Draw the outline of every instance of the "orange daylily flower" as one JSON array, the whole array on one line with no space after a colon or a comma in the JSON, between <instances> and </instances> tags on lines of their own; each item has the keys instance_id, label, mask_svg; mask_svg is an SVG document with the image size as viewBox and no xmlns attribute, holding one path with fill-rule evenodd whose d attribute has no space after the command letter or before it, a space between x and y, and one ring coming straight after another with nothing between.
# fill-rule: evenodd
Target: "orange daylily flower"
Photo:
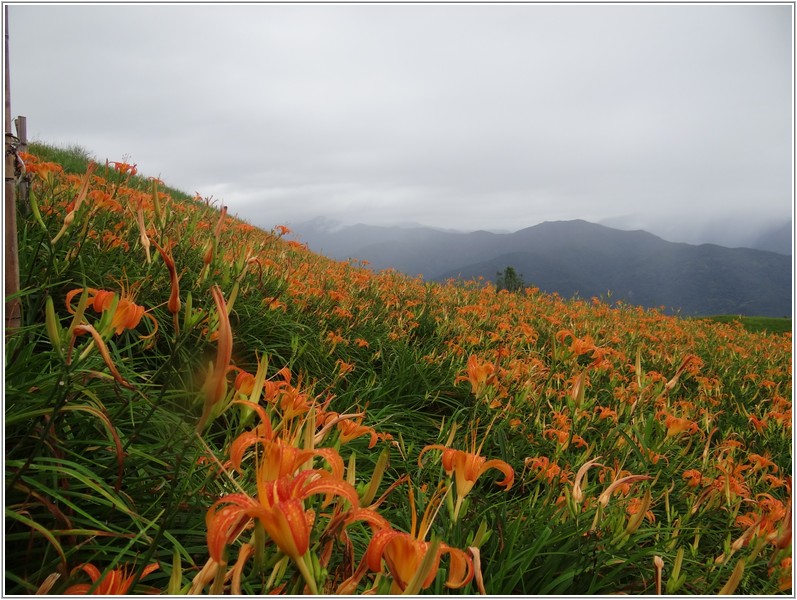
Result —
<instances>
[{"instance_id":1,"label":"orange daylily flower","mask_svg":"<svg viewBox=\"0 0 797 600\"><path fill-rule=\"evenodd\" d=\"M145 313L144 307L136 304L127 299L120 299L111 322L111 327L117 335L121 334L125 329L132 329L136 327Z\"/></svg>"},{"instance_id":2,"label":"orange daylily flower","mask_svg":"<svg viewBox=\"0 0 797 600\"><path fill-rule=\"evenodd\" d=\"M350 540L344 528L356 521L363 521L370 526L372 534L383 529L390 529L390 523L376 511L370 508L355 508L346 512L346 514L336 517L336 520L341 520L343 524L343 530L340 534L341 541L345 541L346 544L350 544ZM359 565L352 575L339 584L335 591L335 595L354 595L359 584L368 569L364 556ZM330 521L330 530L336 526Z\"/></svg>"},{"instance_id":3,"label":"orange daylily flower","mask_svg":"<svg viewBox=\"0 0 797 600\"><path fill-rule=\"evenodd\" d=\"M355 366L354 363L349 363L339 359L336 362L339 368L338 371L338 376L342 378L347 374L354 370Z\"/></svg>"},{"instance_id":4,"label":"orange daylily flower","mask_svg":"<svg viewBox=\"0 0 797 600\"><path fill-rule=\"evenodd\" d=\"M763 479L773 488L778 488L786 486L788 483L787 479L777 477L771 474L766 474Z\"/></svg>"},{"instance_id":5,"label":"orange daylily flower","mask_svg":"<svg viewBox=\"0 0 797 600\"><path fill-rule=\"evenodd\" d=\"M792 589L792 557L786 557L776 566L770 567L768 570L768 574L771 579L777 574L778 588L785 593Z\"/></svg>"},{"instance_id":6,"label":"orange daylily flower","mask_svg":"<svg viewBox=\"0 0 797 600\"><path fill-rule=\"evenodd\" d=\"M363 418L359 416L356 420L344 419L339 420L336 425L340 433L340 443L344 444L354 439L364 435L370 436L368 448L370 449L374 447L378 440L377 434L373 427L362 425Z\"/></svg>"},{"instance_id":7,"label":"orange daylily flower","mask_svg":"<svg viewBox=\"0 0 797 600\"><path fill-rule=\"evenodd\" d=\"M96 312L102 312L110 307L115 294L116 293L104 290L99 290L92 288L87 288L89 295L89 303ZM67 309L70 314L76 314L71 305L71 302L75 295L80 294L85 290L82 288L76 288L67 293L66 298L66 305Z\"/></svg>"},{"instance_id":8,"label":"orange daylily flower","mask_svg":"<svg viewBox=\"0 0 797 600\"><path fill-rule=\"evenodd\" d=\"M409 534L391 529L375 532L365 556L370 571L378 572L382 570L381 562L383 557L393 579L391 593L399 593L403 592L417 571L430 547L431 543L416 539ZM440 542L436 556L429 573L421 583L421 589L428 588L435 580L442 555L447 553L450 558L449 573L445 584L448 588L459 589L471 581L474 574L472 560L465 552Z\"/></svg>"},{"instance_id":9,"label":"orange daylily flower","mask_svg":"<svg viewBox=\"0 0 797 600\"><path fill-rule=\"evenodd\" d=\"M255 376L247 371L240 370L234 381L234 387L238 393L248 398L254 388Z\"/></svg>"},{"instance_id":10,"label":"orange daylily flower","mask_svg":"<svg viewBox=\"0 0 797 600\"><path fill-rule=\"evenodd\" d=\"M346 340L340 334L336 332L331 331L327 333L326 338L328 342L332 344L333 347L339 344L345 344Z\"/></svg>"},{"instance_id":11,"label":"orange daylily flower","mask_svg":"<svg viewBox=\"0 0 797 600\"><path fill-rule=\"evenodd\" d=\"M715 479L712 485L715 491L730 497L732 499L738 496L744 498L750 497L750 491L745 479L744 472L750 469L749 465L737 464L730 458L724 462L716 465L716 467L723 475Z\"/></svg>"},{"instance_id":12,"label":"orange daylily flower","mask_svg":"<svg viewBox=\"0 0 797 600\"><path fill-rule=\"evenodd\" d=\"M29 173L38 175L50 185L53 183L54 174L63 174L63 168L60 164L51 162L40 162L32 155L21 152L19 157L23 159L27 172Z\"/></svg>"},{"instance_id":13,"label":"orange daylily flower","mask_svg":"<svg viewBox=\"0 0 797 600\"><path fill-rule=\"evenodd\" d=\"M580 436L576 434L575 433L572 437L572 444L576 447L585 448L589 446L589 444Z\"/></svg>"},{"instance_id":14,"label":"orange daylily flower","mask_svg":"<svg viewBox=\"0 0 797 600\"><path fill-rule=\"evenodd\" d=\"M411 533L400 532L390 528L381 529L374 534L364 556L364 560L371 572L381 572L383 558L393 580L390 593L403 593L418 571L426 555L433 544L424 540L431 526L431 522L441 499L438 493L432 498L424 513L420 525L416 532L416 522L414 498L410 489L410 499L412 515ZM427 589L435 580L443 554L448 554L450 562L446 587L456 589L463 587L473 579L474 573L473 564L470 556L461 550L449 546L442 542L437 546L436 555L427 575L420 583L420 589Z\"/></svg>"},{"instance_id":15,"label":"orange daylily flower","mask_svg":"<svg viewBox=\"0 0 797 600\"><path fill-rule=\"evenodd\" d=\"M130 164L123 162L111 162L115 170L123 175L129 173L131 177L137 174L137 164L130 165Z\"/></svg>"},{"instance_id":16,"label":"orange daylily flower","mask_svg":"<svg viewBox=\"0 0 797 600\"><path fill-rule=\"evenodd\" d=\"M777 465L771 460L768 454L762 455L751 453L748 457L748 461L752 466L752 471L764 470L768 470L771 468L773 473L777 473L779 469Z\"/></svg>"},{"instance_id":17,"label":"orange daylily flower","mask_svg":"<svg viewBox=\"0 0 797 600\"><path fill-rule=\"evenodd\" d=\"M635 515L647 507L643 499L639 498L631 498L626 507L626 513L631 516ZM644 510L644 516L650 523L655 522L656 518L652 510Z\"/></svg>"},{"instance_id":18,"label":"orange daylily flower","mask_svg":"<svg viewBox=\"0 0 797 600\"><path fill-rule=\"evenodd\" d=\"M597 406L594 411L599 413L599 419L603 420L608 418L613 420L613 421L617 422L618 416L616 411L608 407L601 406Z\"/></svg>"},{"instance_id":19,"label":"orange daylily flower","mask_svg":"<svg viewBox=\"0 0 797 600\"><path fill-rule=\"evenodd\" d=\"M134 578L134 571L128 567L110 570L103 578L101 572L94 564L86 563L73 570L73 574L81 570L88 574L91 583L74 584L66 589L63 593L67 595L87 595L92 587L99 581L91 594L96 595L127 595ZM140 579L159 568L158 562L149 565L143 569Z\"/></svg>"},{"instance_id":20,"label":"orange daylily flower","mask_svg":"<svg viewBox=\"0 0 797 600\"><path fill-rule=\"evenodd\" d=\"M699 428L698 424L688 419L675 417L671 415L666 415L664 423L667 430L666 438L670 438L685 432L691 435L698 432Z\"/></svg>"},{"instance_id":21,"label":"orange daylily flower","mask_svg":"<svg viewBox=\"0 0 797 600\"><path fill-rule=\"evenodd\" d=\"M579 356L595 350L596 348L591 336L587 336L583 339L573 337L572 342L570 348L571 352Z\"/></svg>"},{"instance_id":22,"label":"orange daylily flower","mask_svg":"<svg viewBox=\"0 0 797 600\"><path fill-rule=\"evenodd\" d=\"M282 411L283 419L290 420L297 416L303 415L309 411L311 407L307 393L300 392L296 387L286 386L281 395L279 401L280 408Z\"/></svg>"},{"instance_id":23,"label":"orange daylily flower","mask_svg":"<svg viewBox=\"0 0 797 600\"><path fill-rule=\"evenodd\" d=\"M764 430L767 426L767 421L766 417L761 419L759 419L756 415L750 414L747 418L759 434L763 433Z\"/></svg>"},{"instance_id":24,"label":"orange daylily flower","mask_svg":"<svg viewBox=\"0 0 797 600\"><path fill-rule=\"evenodd\" d=\"M332 448L300 449L286 443L279 439L268 439L271 432L267 430L263 432L246 432L238 437L232 444L230 450L230 458L233 468L240 472L240 467L245 452L252 444L259 443L263 446L264 454L260 456L257 471L258 481L273 481L296 473L306 463L316 456L323 458L331 466L331 475L339 479L343 477L344 465L340 455Z\"/></svg>"},{"instance_id":25,"label":"orange daylily flower","mask_svg":"<svg viewBox=\"0 0 797 600\"><path fill-rule=\"evenodd\" d=\"M554 478L559 477L561 482L567 478L563 475L561 467L554 462L551 462L549 458L545 456L540 457L527 457L524 461L525 467L529 469L536 469L538 472L535 478L542 480L544 479L549 485L553 483Z\"/></svg>"},{"instance_id":26,"label":"orange daylily flower","mask_svg":"<svg viewBox=\"0 0 797 600\"><path fill-rule=\"evenodd\" d=\"M694 469L690 469L683 473L682 478L686 480L689 487L698 487L700 484L702 479L702 475L700 471Z\"/></svg>"},{"instance_id":27,"label":"orange daylily flower","mask_svg":"<svg viewBox=\"0 0 797 600\"><path fill-rule=\"evenodd\" d=\"M472 354L468 359L466 371L467 374L456 378L456 381L468 380L471 384L473 393L478 399L488 386L495 382L495 373L496 369L495 365L489 362L480 360L477 356Z\"/></svg>"},{"instance_id":28,"label":"orange daylily flower","mask_svg":"<svg viewBox=\"0 0 797 600\"><path fill-rule=\"evenodd\" d=\"M283 381L264 381L264 400L267 402L272 403L276 402L279 394L286 389L291 389L290 383L291 377L290 371L287 367L283 367L276 375L282 377Z\"/></svg>"},{"instance_id":29,"label":"orange daylily flower","mask_svg":"<svg viewBox=\"0 0 797 600\"><path fill-rule=\"evenodd\" d=\"M506 462L499 459L488 460L480 455L481 447L475 449L475 430L473 436L474 451L470 452L450 448L439 444L429 445L423 448L418 457L418 465L422 464L421 459L424 454L431 450L442 450L442 465L449 476L454 475L456 483L457 500L455 510L455 521L458 514L463 500L470 492L478 478L491 468L501 471L504 475L504 479L496 483L507 490L512 486L514 479L514 469Z\"/></svg>"},{"instance_id":30,"label":"orange daylily flower","mask_svg":"<svg viewBox=\"0 0 797 600\"><path fill-rule=\"evenodd\" d=\"M329 411L321 411L318 417L318 423L323 424L323 428L316 435L316 443L320 442L334 425L340 433L339 440L341 444L345 444L355 439L364 435L370 435L369 449L373 448L381 437L373 427L362 425L365 412L355 413L341 414Z\"/></svg>"},{"instance_id":31,"label":"orange daylily flower","mask_svg":"<svg viewBox=\"0 0 797 600\"><path fill-rule=\"evenodd\" d=\"M778 537L778 528L780 527L785 531L784 525L788 524L790 529L790 504L786 504L774 498L769 494L763 493L756 496L759 510L747 513L736 518L736 525L742 527L751 528L757 528L755 535L768 535L773 540Z\"/></svg>"},{"instance_id":32,"label":"orange daylily flower","mask_svg":"<svg viewBox=\"0 0 797 600\"><path fill-rule=\"evenodd\" d=\"M123 291L110 322L109 328L118 336L126 329L135 329L145 315L154 324L154 331L147 338L154 336L157 331L158 325L156 320L142 306L135 303L134 298ZM106 290L99 290L92 288L86 288L89 293L90 306L97 312L104 312L112 308L117 293ZM77 295L83 293L84 288L76 288L66 294L66 306L69 313L74 314L74 310L71 305L72 299Z\"/></svg>"},{"instance_id":33,"label":"orange daylily flower","mask_svg":"<svg viewBox=\"0 0 797 600\"><path fill-rule=\"evenodd\" d=\"M570 435L569 431L565 431L551 428L544 430L543 435L546 438L551 440L556 439L559 444L563 445L567 443Z\"/></svg>"},{"instance_id":34,"label":"orange daylily flower","mask_svg":"<svg viewBox=\"0 0 797 600\"><path fill-rule=\"evenodd\" d=\"M342 497L350 502L353 507L359 507L358 495L353 486L325 471L305 470L294 477L290 475L269 481L258 478L257 500L241 493L227 495L213 504L206 515L207 537L211 558L220 562L225 545L232 541L234 532L239 534L242 522L257 518L269 536L283 553L292 558L301 569L304 564L300 559L308 552L310 536L314 514L310 514L313 519L308 519L303 503L305 499L315 494L324 493Z\"/></svg>"}]
</instances>

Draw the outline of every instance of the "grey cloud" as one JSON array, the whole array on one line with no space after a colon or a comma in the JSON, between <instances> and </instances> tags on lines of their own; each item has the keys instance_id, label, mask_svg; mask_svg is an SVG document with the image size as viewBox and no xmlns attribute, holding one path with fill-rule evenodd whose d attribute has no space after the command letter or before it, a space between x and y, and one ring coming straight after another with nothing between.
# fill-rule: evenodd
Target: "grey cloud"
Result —
<instances>
[{"instance_id":1,"label":"grey cloud","mask_svg":"<svg viewBox=\"0 0 797 600\"><path fill-rule=\"evenodd\" d=\"M791 210L791 7L783 5L531 5L338 5L10 6L12 102L44 140L80 143L113 159L125 154L178 187L223 199L234 213L264 226L321 215L363 222L416 221L438 226L518 228L551 218L605 218L631 213L706 213L748 209L788 218Z\"/></svg>"}]
</instances>

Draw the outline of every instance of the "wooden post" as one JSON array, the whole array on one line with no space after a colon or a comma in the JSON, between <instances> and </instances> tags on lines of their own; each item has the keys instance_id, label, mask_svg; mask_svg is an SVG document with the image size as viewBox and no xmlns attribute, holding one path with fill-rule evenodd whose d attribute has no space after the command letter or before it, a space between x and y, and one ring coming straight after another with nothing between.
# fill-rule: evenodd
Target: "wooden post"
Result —
<instances>
[{"instance_id":1,"label":"wooden post","mask_svg":"<svg viewBox=\"0 0 797 600\"><path fill-rule=\"evenodd\" d=\"M5 325L7 334L18 328L21 322L20 307L20 302L18 298L9 300L9 296L18 293L20 284L19 277L19 269L15 191L15 139L11 131L11 118L9 56L8 5L4 5L5 37L5 116L4 120L5 134L5 284Z\"/></svg>"},{"instance_id":2,"label":"wooden post","mask_svg":"<svg viewBox=\"0 0 797 600\"><path fill-rule=\"evenodd\" d=\"M17 151L24 152L28 152L28 146L27 135L26 116L17 116L14 120L14 124L17 132L18 144Z\"/></svg>"},{"instance_id":3,"label":"wooden post","mask_svg":"<svg viewBox=\"0 0 797 600\"><path fill-rule=\"evenodd\" d=\"M28 181L29 183L28 175L20 179L17 186L17 193L18 195L17 204L21 213L25 216L30 215L30 208L28 198ZM18 142L17 147L18 152L28 152L26 116L19 116L14 119L14 123L17 133Z\"/></svg>"}]
</instances>

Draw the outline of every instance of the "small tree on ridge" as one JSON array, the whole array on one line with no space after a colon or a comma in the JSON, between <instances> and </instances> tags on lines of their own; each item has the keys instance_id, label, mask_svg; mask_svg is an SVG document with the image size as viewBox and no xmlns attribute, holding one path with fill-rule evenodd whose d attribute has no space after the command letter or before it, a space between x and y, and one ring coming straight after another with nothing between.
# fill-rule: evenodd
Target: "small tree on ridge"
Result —
<instances>
[{"instance_id":1,"label":"small tree on ridge","mask_svg":"<svg viewBox=\"0 0 797 600\"><path fill-rule=\"evenodd\" d=\"M498 292L505 289L511 292L517 292L523 290L525 286L522 275L518 275L514 268L508 265L505 270L496 273L496 288Z\"/></svg>"}]
</instances>

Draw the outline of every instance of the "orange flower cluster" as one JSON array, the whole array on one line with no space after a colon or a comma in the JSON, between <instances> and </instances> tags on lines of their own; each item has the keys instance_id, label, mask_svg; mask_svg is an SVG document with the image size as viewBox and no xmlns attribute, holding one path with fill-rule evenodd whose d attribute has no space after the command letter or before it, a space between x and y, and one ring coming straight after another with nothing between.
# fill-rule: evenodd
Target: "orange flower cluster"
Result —
<instances>
[{"instance_id":1,"label":"orange flower cluster","mask_svg":"<svg viewBox=\"0 0 797 600\"><path fill-rule=\"evenodd\" d=\"M309 554L311 537L331 549L335 539L347 536L345 529L359 520L370 524L373 534L359 569L348 572L337 590L340 594L355 589L367 571L391 574L393 592L407 592L411 584L416 591L430 587L435 579L443 554L451 558L446 585L455 589L470 582L475 573L471 555L438 541L426 541L441 496L431 498L419 527L414 522L409 533L394 529L387 518L377 512L378 501L367 508L361 507L361 496L344 477L344 463L339 453L331 447L316 447L329 435L331 425L338 426L340 443L345 443L361 435L370 435L372 448L380 437L372 428L362 425L362 415L341 415L318 406L301 414L279 406L287 395L307 397L289 385L290 373L283 369L282 380L263 387L265 406L259 403L252 406L261 419L258 426L239 435L230 445L228 466L243 477L248 473L242 466L247 455L254 460L255 493L238 492L225 495L211 506L206 517L210 561L194 581L197 590L212 573L223 572L226 562L225 549L257 522L278 550L293 561L312 593L335 591L318 589ZM499 484L509 489L514 478L513 469L503 461L486 459L477 454L431 445L421 451L418 460L429 450L442 450L444 470L456 477L457 508L481 475L490 468L498 468L506 476ZM242 372L236 377L238 394L250 391L249 374ZM246 560L250 555L248 547L258 543L256 533L254 540L243 545L239 559ZM317 495L325 497L321 507L307 506L310 498ZM319 565L324 569L330 556L324 551ZM315 459L321 459L327 468L314 466ZM414 515L414 496L410 487L410 503ZM433 560L424 562L428 552L435 552ZM423 578L415 577L423 562ZM335 505L322 514L319 509L328 506ZM279 421L278 427L272 426L272 417ZM301 440L311 440L309 447Z\"/></svg>"},{"instance_id":2,"label":"orange flower cluster","mask_svg":"<svg viewBox=\"0 0 797 600\"><path fill-rule=\"evenodd\" d=\"M103 576L100 570L92 564L88 563L74 569L73 575L82 570L89 576L91 583L72 584L63 593L67 595L86 595L90 593L94 595L128 595L135 574L131 568L127 567L112 569ZM159 563L153 563L143 569L140 578L144 577L159 568Z\"/></svg>"}]
</instances>

